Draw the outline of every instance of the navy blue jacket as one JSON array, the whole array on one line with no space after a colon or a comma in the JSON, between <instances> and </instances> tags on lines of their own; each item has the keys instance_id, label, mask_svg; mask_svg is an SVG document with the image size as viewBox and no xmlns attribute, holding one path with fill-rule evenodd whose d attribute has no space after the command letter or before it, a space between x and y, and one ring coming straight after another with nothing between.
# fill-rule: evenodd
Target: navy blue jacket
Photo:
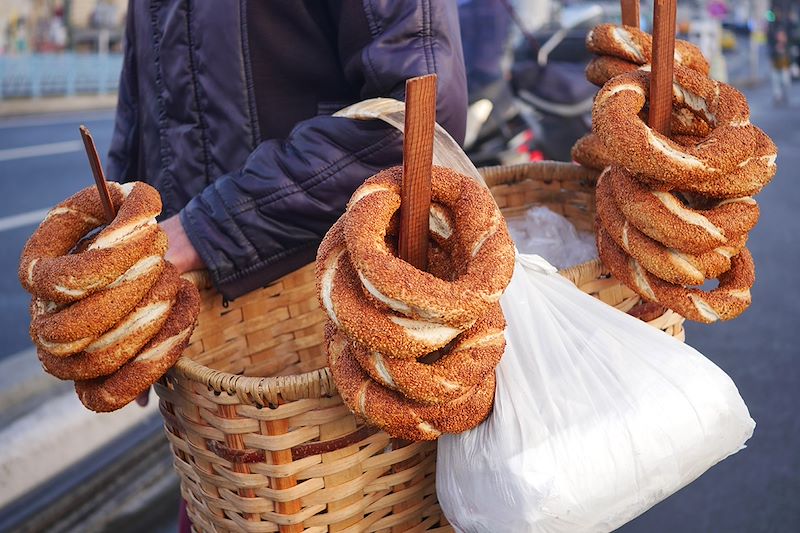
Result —
<instances>
[{"instance_id":1,"label":"navy blue jacket","mask_svg":"<svg viewBox=\"0 0 800 533\"><path fill-rule=\"evenodd\" d=\"M179 213L187 234L207 266L218 289L230 299L265 284L312 261L321 238L340 215L353 191L371 174L402 161L402 140L399 133L383 123L330 117L339 108L366 98L385 96L403 99L405 79L434 72L439 76L437 119L459 142L463 140L466 110L466 85L455 0L140 0L130 1L116 123L107 169L111 179L147 181L161 191L165 217Z\"/></svg>"}]
</instances>

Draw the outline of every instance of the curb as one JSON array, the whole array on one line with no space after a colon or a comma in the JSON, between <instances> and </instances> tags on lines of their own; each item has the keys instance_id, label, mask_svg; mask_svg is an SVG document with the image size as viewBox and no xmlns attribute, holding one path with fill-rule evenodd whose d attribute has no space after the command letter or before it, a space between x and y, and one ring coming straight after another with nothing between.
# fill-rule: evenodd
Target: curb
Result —
<instances>
[{"instance_id":1,"label":"curb","mask_svg":"<svg viewBox=\"0 0 800 533\"><path fill-rule=\"evenodd\" d=\"M0 508L99 450L114 439L147 419L158 418L158 401L151 401L146 409L132 404L112 414L96 414L84 408L75 394L72 383L59 380L43 372L33 347L4 358L0 363L0 484L3 488L0 497Z\"/></svg>"},{"instance_id":2,"label":"curb","mask_svg":"<svg viewBox=\"0 0 800 533\"><path fill-rule=\"evenodd\" d=\"M43 371L36 355L35 348L29 348L0 360L0 427L5 427L22 415L24 411L35 403L62 393L71 388L69 383L61 381L47 374Z\"/></svg>"},{"instance_id":3,"label":"curb","mask_svg":"<svg viewBox=\"0 0 800 533\"><path fill-rule=\"evenodd\" d=\"M178 478L171 464L172 458L160 418L156 415L146 419L130 428L94 454L72 465L59 474L21 495L0 509L0 531L13 531L21 533L36 533L44 531L55 533L84 532L132 533L142 531L173 533L176 529L179 495Z\"/></svg>"}]
</instances>

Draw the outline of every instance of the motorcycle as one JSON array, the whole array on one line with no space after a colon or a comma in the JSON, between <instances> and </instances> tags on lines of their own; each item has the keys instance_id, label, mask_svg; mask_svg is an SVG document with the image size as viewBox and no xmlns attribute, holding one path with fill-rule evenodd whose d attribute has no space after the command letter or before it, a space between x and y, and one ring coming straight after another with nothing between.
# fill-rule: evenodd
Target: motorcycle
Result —
<instances>
[{"instance_id":1,"label":"motorcycle","mask_svg":"<svg viewBox=\"0 0 800 533\"><path fill-rule=\"evenodd\" d=\"M587 28L603 20L604 10L600 5L583 5L563 9L556 27L533 36L526 30L510 3L504 1L512 18L522 32L523 38L513 52L509 78L497 80L471 95L467 119L467 135L464 148L476 165L509 164L546 159L569 161L571 148L575 141L591 129L591 106L597 89L585 80L584 69L591 56L585 48L584 42Z\"/></svg>"}]
</instances>

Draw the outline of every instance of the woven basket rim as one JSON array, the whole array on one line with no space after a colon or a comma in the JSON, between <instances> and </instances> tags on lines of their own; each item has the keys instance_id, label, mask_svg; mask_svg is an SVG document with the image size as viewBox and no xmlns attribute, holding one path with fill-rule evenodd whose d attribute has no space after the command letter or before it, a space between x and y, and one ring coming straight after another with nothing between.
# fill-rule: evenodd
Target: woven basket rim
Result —
<instances>
[{"instance_id":1,"label":"woven basket rim","mask_svg":"<svg viewBox=\"0 0 800 533\"><path fill-rule=\"evenodd\" d=\"M290 400L318 398L335 394L336 389L331 372L328 366L310 372L284 376L262 377L246 376L213 369L197 362L186 356L181 356L171 370L190 380L201 384L217 392L255 399L279 399ZM597 172L571 163L545 161L506 166L486 167L479 169L490 187L505 184L515 183L531 179L588 180L597 177ZM576 284L588 274L595 278L602 270L602 264L597 258L590 261L560 270L559 274ZM210 287L210 277L206 271L195 271L183 275L202 289Z\"/></svg>"},{"instance_id":2,"label":"woven basket rim","mask_svg":"<svg viewBox=\"0 0 800 533\"><path fill-rule=\"evenodd\" d=\"M317 398L334 394L336 390L331 372L328 366L310 372L285 376L262 377L246 376L213 369L195 361L186 356L181 356L172 370L184 377L208 387L217 392L253 398L271 398L296 399ZM575 283L587 277L595 277L604 269L598 258L587 262L569 267L559 271L560 275ZM206 273L191 273L190 279L203 280L207 279Z\"/></svg>"},{"instance_id":3,"label":"woven basket rim","mask_svg":"<svg viewBox=\"0 0 800 533\"><path fill-rule=\"evenodd\" d=\"M574 163L555 161L540 161L510 165L503 165L484 167L478 169L489 187L512 184L532 179L538 179L545 182L557 180L562 182L577 181L589 182L596 180L600 172Z\"/></svg>"}]
</instances>

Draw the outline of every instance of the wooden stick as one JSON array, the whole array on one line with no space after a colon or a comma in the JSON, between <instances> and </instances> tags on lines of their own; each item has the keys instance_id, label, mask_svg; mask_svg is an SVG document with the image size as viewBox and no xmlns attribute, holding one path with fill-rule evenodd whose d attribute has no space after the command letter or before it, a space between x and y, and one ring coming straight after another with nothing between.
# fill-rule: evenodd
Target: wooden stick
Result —
<instances>
[{"instance_id":1,"label":"wooden stick","mask_svg":"<svg viewBox=\"0 0 800 533\"><path fill-rule=\"evenodd\" d=\"M405 118L405 131L403 151L403 178L401 192L399 243L399 257L421 270L426 270L429 226L429 213L431 197L431 177L436 107L436 74L409 79L406 83Z\"/></svg>"},{"instance_id":2,"label":"wooden stick","mask_svg":"<svg viewBox=\"0 0 800 533\"><path fill-rule=\"evenodd\" d=\"M676 27L676 0L654 0L653 57L649 93L650 103L648 120L650 127L667 136L671 133L670 126L672 107L674 56L674 51Z\"/></svg>"},{"instance_id":3,"label":"wooden stick","mask_svg":"<svg viewBox=\"0 0 800 533\"><path fill-rule=\"evenodd\" d=\"M224 436L226 445L236 450L242 450L246 449L243 438L241 434L225 434ZM218 412L221 417L232 420L239 418L234 405L218 405ZM236 491L238 495L244 498L257 498L254 488L241 488ZM247 464L235 462L232 464L234 472L244 474L250 474L251 472ZM249 521L260 521L260 516L256 513L244 513L244 518Z\"/></svg>"},{"instance_id":4,"label":"wooden stick","mask_svg":"<svg viewBox=\"0 0 800 533\"><path fill-rule=\"evenodd\" d=\"M621 7L622 25L639 28L640 24L640 0L621 0Z\"/></svg>"},{"instance_id":5,"label":"wooden stick","mask_svg":"<svg viewBox=\"0 0 800 533\"><path fill-rule=\"evenodd\" d=\"M262 431L266 429L266 434L272 436L283 435L289 432L289 426L288 419L276 419L276 420L261 421ZM276 512L285 515L292 515L300 513L302 509L302 503L299 499L289 501L276 502L275 508ZM296 476L292 476L271 478L272 488L279 490L291 489L297 485L297 481ZM277 465L288 464L292 462L292 458L291 449L270 451L271 463ZM278 529L280 533L300 533L306 528L301 524L278 525Z\"/></svg>"},{"instance_id":6,"label":"wooden stick","mask_svg":"<svg viewBox=\"0 0 800 533\"><path fill-rule=\"evenodd\" d=\"M80 125L79 129L85 148L89 162L100 197L108 224L116 217L116 212L113 206L104 173L96 147L90 132L86 126Z\"/></svg>"}]
</instances>

